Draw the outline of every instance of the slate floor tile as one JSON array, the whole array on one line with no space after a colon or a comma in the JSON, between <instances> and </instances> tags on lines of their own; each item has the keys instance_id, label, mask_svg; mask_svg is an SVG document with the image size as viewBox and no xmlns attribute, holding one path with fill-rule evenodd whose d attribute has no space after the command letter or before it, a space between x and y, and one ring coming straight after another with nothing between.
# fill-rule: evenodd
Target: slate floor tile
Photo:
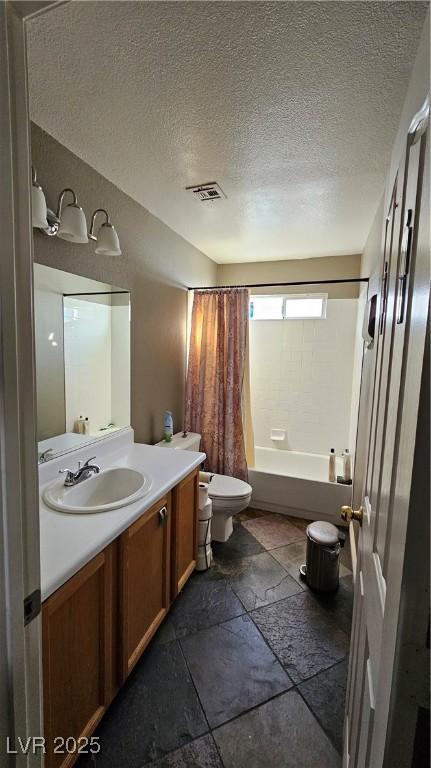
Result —
<instances>
[{"instance_id":1,"label":"slate floor tile","mask_svg":"<svg viewBox=\"0 0 431 768\"><path fill-rule=\"evenodd\" d=\"M251 508L246 508L245 510L237 514L236 519L242 522L246 520L255 519L263 516L268 513L262 510Z\"/></svg>"},{"instance_id":2,"label":"slate floor tile","mask_svg":"<svg viewBox=\"0 0 431 768\"><path fill-rule=\"evenodd\" d=\"M192 577L175 601L170 612L170 619L173 625L176 637L179 638L243 614L245 609L226 581L219 578L210 579L206 578L201 579L199 573Z\"/></svg>"},{"instance_id":3,"label":"slate floor tile","mask_svg":"<svg viewBox=\"0 0 431 768\"><path fill-rule=\"evenodd\" d=\"M294 525L304 532L305 533L308 526L312 521L313 520L310 520L298 517L288 516L288 520Z\"/></svg>"},{"instance_id":4,"label":"slate floor tile","mask_svg":"<svg viewBox=\"0 0 431 768\"><path fill-rule=\"evenodd\" d=\"M286 516L271 513L257 519L245 521L243 524L244 528L256 538L265 549L271 549L292 543L304 539L305 533L289 521Z\"/></svg>"},{"instance_id":5,"label":"slate floor tile","mask_svg":"<svg viewBox=\"0 0 431 768\"><path fill-rule=\"evenodd\" d=\"M208 734L165 756L154 762L148 764L148 768L223 768L219 755L212 736Z\"/></svg>"},{"instance_id":6,"label":"slate floor tile","mask_svg":"<svg viewBox=\"0 0 431 768\"><path fill-rule=\"evenodd\" d=\"M298 683L332 666L347 656L349 645L349 639L346 633L337 626L337 622L333 615L320 605L312 593L306 591L252 612L251 616L275 653L294 682Z\"/></svg>"},{"instance_id":7,"label":"slate floor tile","mask_svg":"<svg viewBox=\"0 0 431 768\"><path fill-rule=\"evenodd\" d=\"M338 768L341 764L340 758L324 732L300 696L296 691L291 691L276 698L216 730L213 735L220 751L225 768L320 768Z\"/></svg>"},{"instance_id":8,"label":"slate floor tile","mask_svg":"<svg viewBox=\"0 0 431 768\"><path fill-rule=\"evenodd\" d=\"M175 631L170 612L164 619L162 623L159 627L152 641L153 644L163 644L168 643L176 639L175 636Z\"/></svg>"},{"instance_id":9,"label":"slate floor tile","mask_svg":"<svg viewBox=\"0 0 431 768\"><path fill-rule=\"evenodd\" d=\"M338 590L332 594L313 593L314 597L329 616L332 616L340 628L350 637L353 607L353 584L352 575L340 578Z\"/></svg>"},{"instance_id":10,"label":"slate floor tile","mask_svg":"<svg viewBox=\"0 0 431 768\"><path fill-rule=\"evenodd\" d=\"M299 574L299 566L306 562L306 541L302 540L288 545L271 550L271 554L285 569L297 582L305 587L305 582L302 581Z\"/></svg>"},{"instance_id":11,"label":"slate floor tile","mask_svg":"<svg viewBox=\"0 0 431 768\"><path fill-rule=\"evenodd\" d=\"M208 731L208 726L180 648L178 640L165 644L151 644L126 683L109 708L94 735L100 738L101 751L97 754L95 763L97 768L138 768L195 739Z\"/></svg>"},{"instance_id":12,"label":"slate floor tile","mask_svg":"<svg viewBox=\"0 0 431 768\"><path fill-rule=\"evenodd\" d=\"M220 566L220 571L229 582L232 588L248 611L271 603L302 591L302 587L293 579L289 576L285 569L267 551L250 557L233 560Z\"/></svg>"},{"instance_id":13,"label":"slate floor tile","mask_svg":"<svg viewBox=\"0 0 431 768\"><path fill-rule=\"evenodd\" d=\"M242 523L234 521L233 532L227 542L224 543L213 541L212 544L213 553L216 561L222 561L231 560L240 557L244 557L260 553L265 549L250 532L246 529ZM250 522L257 522L256 519Z\"/></svg>"},{"instance_id":14,"label":"slate floor tile","mask_svg":"<svg viewBox=\"0 0 431 768\"><path fill-rule=\"evenodd\" d=\"M305 699L309 707L316 716L337 750L341 755L342 751L344 716L348 663L347 659L333 667L304 682L299 686L299 690Z\"/></svg>"},{"instance_id":15,"label":"slate floor tile","mask_svg":"<svg viewBox=\"0 0 431 768\"><path fill-rule=\"evenodd\" d=\"M249 616L245 615L186 638L180 642L209 724L213 728L257 705L292 686L290 679L274 655L270 650Z\"/></svg>"},{"instance_id":16,"label":"slate floor tile","mask_svg":"<svg viewBox=\"0 0 431 768\"><path fill-rule=\"evenodd\" d=\"M341 562L350 572L352 569L351 548L350 548L348 532L346 534L346 541L344 547L342 548L340 556Z\"/></svg>"},{"instance_id":17,"label":"slate floor tile","mask_svg":"<svg viewBox=\"0 0 431 768\"><path fill-rule=\"evenodd\" d=\"M306 541L304 540L289 545L271 550L271 554L286 570L291 576L304 586L306 582L302 581L299 574L299 566L306 563ZM345 576L350 575L350 571L340 562L340 578Z\"/></svg>"}]
</instances>

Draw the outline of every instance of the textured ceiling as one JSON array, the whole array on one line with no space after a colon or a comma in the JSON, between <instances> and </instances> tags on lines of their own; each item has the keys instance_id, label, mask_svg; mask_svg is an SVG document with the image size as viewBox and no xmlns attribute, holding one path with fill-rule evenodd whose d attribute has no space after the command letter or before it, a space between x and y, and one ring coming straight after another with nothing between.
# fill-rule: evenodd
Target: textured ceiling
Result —
<instances>
[{"instance_id":1,"label":"textured ceiling","mask_svg":"<svg viewBox=\"0 0 431 768\"><path fill-rule=\"evenodd\" d=\"M412 2L203 2L71 2L29 22L28 51L32 120L217 262L254 261L354 253L362 251L381 193L389 155L424 20L426 4ZM199 203L183 189L190 184L217 180L227 195L224 201ZM37 171L43 184L42 167Z\"/></svg>"}]
</instances>

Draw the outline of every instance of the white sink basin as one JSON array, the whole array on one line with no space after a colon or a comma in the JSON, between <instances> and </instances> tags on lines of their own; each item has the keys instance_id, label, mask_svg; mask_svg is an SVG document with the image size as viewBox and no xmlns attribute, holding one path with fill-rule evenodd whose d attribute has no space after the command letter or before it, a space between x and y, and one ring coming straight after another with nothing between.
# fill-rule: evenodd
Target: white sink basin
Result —
<instances>
[{"instance_id":1,"label":"white sink basin","mask_svg":"<svg viewBox=\"0 0 431 768\"><path fill-rule=\"evenodd\" d=\"M133 503L148 493L152 485L152 480L145 474L129 468L108 468L74 486L64 486L64 479L55 481L47 486L43 492L42 497L47 506L57 511L71 513L92 513L113 510Z\"/></svg>"}]
</instances>

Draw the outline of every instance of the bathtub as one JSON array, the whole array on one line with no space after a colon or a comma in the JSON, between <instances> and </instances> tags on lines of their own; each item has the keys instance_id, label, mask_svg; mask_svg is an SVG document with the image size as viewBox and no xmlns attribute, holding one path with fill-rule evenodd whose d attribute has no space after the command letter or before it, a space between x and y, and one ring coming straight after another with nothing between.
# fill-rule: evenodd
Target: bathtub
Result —
<instances>
[{"instance_id":1,"label":"bathtub","mask_svg":"<svg viewBox=\"0 0 431 768\"><path fill-rule=\"evenodd\" d=\"M351 503L352 486L328 482L328 455L323 455L255 446L255 467L249 470L249 482L253 489L251 504L252 507L313 520L320 519L340 524L340 507ZM341 474L341 460L337 458L337 473Z\"/></svg>"}]
</instances>

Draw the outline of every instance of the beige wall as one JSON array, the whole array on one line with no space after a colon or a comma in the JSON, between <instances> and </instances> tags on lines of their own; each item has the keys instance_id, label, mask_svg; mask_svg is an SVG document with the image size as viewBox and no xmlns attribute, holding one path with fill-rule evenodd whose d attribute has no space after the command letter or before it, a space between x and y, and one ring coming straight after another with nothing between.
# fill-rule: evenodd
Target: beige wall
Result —
<instances>
[{"instance_id":1,"label":"beige wall","mask_svg":"<svg viewBox=\"0 0 431 768\"><path fill-rule=\"evenodd\" d=\"M94 244L74 245L56 238L49 238L35 230L34 249L36 262L122 287L131 291L132 313L131 342L132 357L131 418L137 441L150 442L161 439L163 411L167 408L173 411L176 429L182 428L187 294L183 287L187 285L210 285L216 282L216 264L179 236L149 212L36 126L32 124L32 160L37 169L39 183L43 186L50 207L55 208L59 192L65 187L73 187L88 219L97 207L107 208L119 234L123 253L122 257L103 257L94 255Z\"/></svg>"},{"instance_id":2,"label":"beige wall","mask_svg":"<svg viewBox=\"0 0 431 768\"><path fill-rule=\"evenodd\" d=\"M265 283L275 283L287 281L320 280L360 277L361 261L361 254L356 255L325 257L279 261L223 264L219 265L217 271L217 284L222 285ZM297 287L280 288L279 292L302 293L314 290L327 292L330 298L354 298L358 296L358 284L340 284L314 288L310 284ZM265 288L253 291L265 293ZM271 293L278 291L271 288Z\"/></svg>"}]
</instances>

